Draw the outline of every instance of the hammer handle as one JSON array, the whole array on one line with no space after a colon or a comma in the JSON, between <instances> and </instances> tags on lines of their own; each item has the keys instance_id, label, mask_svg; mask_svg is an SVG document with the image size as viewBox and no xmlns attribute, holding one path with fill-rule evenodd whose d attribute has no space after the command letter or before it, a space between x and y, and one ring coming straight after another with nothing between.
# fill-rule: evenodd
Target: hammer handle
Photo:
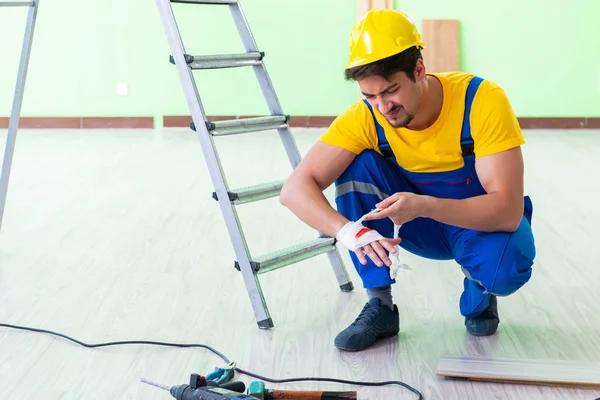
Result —
<instances>
[{"instance_id":1,"label":"hammer handle","mask_svg":"<svg viewBox=\"0 0 600 400\"><path fill-rule=\"evenodd\" d=\"M279 390L269 389L265 391L265 400L333 400L342 399L357 400L357 391L341 392L315 391L301 391Z\"/></svg>"}]
</instances>

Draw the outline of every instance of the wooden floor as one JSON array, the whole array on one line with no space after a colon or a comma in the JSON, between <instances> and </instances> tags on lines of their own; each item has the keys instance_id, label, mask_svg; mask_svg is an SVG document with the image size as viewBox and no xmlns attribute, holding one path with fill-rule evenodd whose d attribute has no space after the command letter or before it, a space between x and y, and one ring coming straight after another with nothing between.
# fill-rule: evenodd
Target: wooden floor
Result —
<instances>
[{"instance_id":1,"label":"wooden floor","mask_svg":"<svg viewBox=\"0 0 600 400\"><path fill-rule=\"evenodd\" d=\"M20 131L0 242L0 322L53 330L89 343L123 340L153 340L214 345L242 367L270 377L318 376L370 381L401 380L419 389L426 399L571 399L592 400L600 395L600 391L445 380L434 375L439 357L447 353L554 360L600 360L600 242L600 131L526 131L527 192L534 198L534 229L538 251L533 278L520 292L499 301L501 326L494 337L476 338L466 335L458 307L463 275L456 263L428 261L404 254L403 258L413 270L402 272L393 292L401 314L401 334L359 354L340 353L333 345L334 336L352 321L367 299L347 254L343 253L357 290L341 294L325 255L262 276L261 281L276 327L269 331L258 330L240 274L233 267L233 253L217 203L211 197L212 187L197 138L186 129L124 131ZM205 350L133 346L88 349L52 336L0 328L0 400L45 399L169 399L169 393L140 383L140 377L170 385L188 382L190 372L207 373L222 362ZM283 178L291 171L275 133L264 133L218 139L224 168L228 170L232 188ZM313 238L313 233L273 199L238 207L251 251L256 255ZM359 399L417 399L402 386L379 388L358 387ZM304 154L322 131L295 129L298 145ZM302 383L267 387L345 389L356 387L326 383Z\"/></svg>"}]
</instances>

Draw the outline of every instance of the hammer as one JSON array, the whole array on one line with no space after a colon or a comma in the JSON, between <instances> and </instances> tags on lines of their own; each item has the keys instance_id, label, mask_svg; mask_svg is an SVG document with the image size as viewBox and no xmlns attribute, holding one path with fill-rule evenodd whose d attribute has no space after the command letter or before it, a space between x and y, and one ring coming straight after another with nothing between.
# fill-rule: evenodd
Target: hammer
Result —
<instances>
[{"instance_id":1,"label":"hammer","mask_svg":"<svg viewBox=\"0 0 600 400\"><path fill-rule=\"evenodd\" d=\"M296 391L284 390L266 389L264 382L258 381L252 381L248 388L247 394L261 400L331 400L344 399L357 400L357 391L343 392L308 391Z\"/></svg>"}]
</instances>

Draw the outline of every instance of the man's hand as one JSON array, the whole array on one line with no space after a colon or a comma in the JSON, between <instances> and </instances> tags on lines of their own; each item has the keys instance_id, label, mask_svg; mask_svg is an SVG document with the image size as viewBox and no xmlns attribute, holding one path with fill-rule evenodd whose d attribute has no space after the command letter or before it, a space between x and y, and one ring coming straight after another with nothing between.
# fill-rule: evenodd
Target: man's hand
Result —
<instances>
[{"instance_id":1,"label":"man's hand","mask_svg":"<svg viewBox=\"0 0 600 400\"><path fill-rule=\"evenodd\" d=\"M365 265L367 262L365 254L379 267L382 267L384 264L389 267L392 263L385 251L386 248L390 253L395 254L397 251L395 247L401 242L401 238L395 239L386 238L378 241L373 242L355 250L356 255L361 264Z\"/></svg>"},{"instance_id":2,"label":"man's hand","mask_svg":"<svg viewBox=\"0 0 600 400\"><path fill-rule=\"evenodd\" d=\"M408 192L397 192L376 205L377 208L382 210L382 211L369 215L365 220L371 220L380 219L388 217L397 225L401 225L421 216L423 215L424 205L423 196Z\"/></svg>"}]
</instances>

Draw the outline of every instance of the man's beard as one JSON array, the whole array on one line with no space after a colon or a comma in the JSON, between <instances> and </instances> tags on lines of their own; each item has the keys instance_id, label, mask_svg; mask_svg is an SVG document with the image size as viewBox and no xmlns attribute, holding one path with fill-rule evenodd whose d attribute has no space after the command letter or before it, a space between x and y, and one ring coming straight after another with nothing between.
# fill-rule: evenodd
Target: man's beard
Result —
<instances>
[{"instance_id":1,"label":"man's beard","mask_svg":"<svg viewBox=\"0 0 600 400\"><path fill-rule=\"evenodd\" d=\"M398 114L399 116L403 109L406 115L401 121L397 122L393 122L388 119L388 121L392 127L397 128L401 128L406 126L414 119L414 115L410 113L406 112L406 111L403 106L398 105L391 110L390 109L390 113L394 113L398 108L400 110Z\"/></svg>"}]
</instances>

